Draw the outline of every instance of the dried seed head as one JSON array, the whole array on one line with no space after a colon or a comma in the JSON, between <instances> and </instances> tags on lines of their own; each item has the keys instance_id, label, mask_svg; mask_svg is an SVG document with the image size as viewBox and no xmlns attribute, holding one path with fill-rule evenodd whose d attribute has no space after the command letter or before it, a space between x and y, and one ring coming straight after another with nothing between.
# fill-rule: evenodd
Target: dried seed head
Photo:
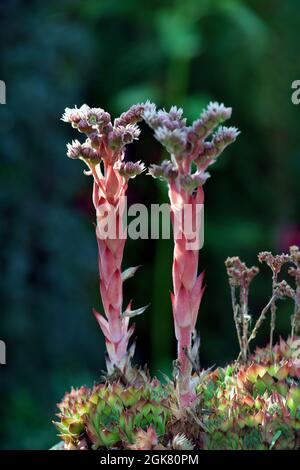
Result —
<instances>
[{"instance_id":1,"label":"dried seed head","mask_svg":"<svg viewBox=\"0 0 300 470\"><path fill-rule=\"evenodd\" d=\"M144 106L143 115L143 117L146 123L153 129L155 129L158 125L157 115L156 106L155 104L150 102L151 101L147 101Z\"/></svg>"},{"instance_id":2,"label":"dried seed head","mask_svg":"<svg viewBox=\"0 0 300 470\"><path fill-rule=\"evenodd\" d=\"M222 152L225 148L227 146L236 140L237 136L241 133L240 132L236 127L229 127L221 126L214 135L212 141L213 145L217 148L218 152Z\"/></svg>"},{"instance_id":3,"label":"dried seed head","mask_svg":"<svg viewBox=\"0 0 300 470\"><path fill-rule=\"evenodd\" d=\"M278 255L274 255L270 252L266 251L258 253L258 258L259 262L263 263L263 262L267 264L271 269L274 273L278 274L285 263L287 263L291 261L291 257L289 255L285 254Z\"/></svg>"},{"instance_id":4,"label":"dried seed head","mask_svg":"<svg viewBox=\"0 0 300 470\"><path fill-rule=\"evenodd\" d=\"M204 170L210 165L214 163L217 158L230 143L234 142L236 138L239 134L239 131L234 127L220 127L216 133L215 133L211 142L204 142L201 147L200 152L196 158L195 162L198 168Z\"/></svg>"},{"instance_id":5,"label":"dried seed head","mask_svg":"<svg viewBox=\"0 0 300 470\"><path fill-rule=\"evenodd\" d=\"M289 267L288 274L294 278L298 286L300 282L300 268L291 267L290 269Z\"/></svg>"},{"instance_id":6,"label":"dried seed head","mask_svg":"<svg viewBox=\"0 0 300 470\"><path fill-rule=\"evenodd\" d=\"M66 108L64 113L61 119L65 122L71 123L73 127L78 129L81 132L88 134L92 132L93 128L91 124L88 120L89 113L91 110L88 105L84 104L79 109L75 106L74 108ZM95 109L97 108L92 108Z\"/></svg>"},{"instance_id":7,"label":"dried seed head","mask_svg":"<svg viewBox=\"0 0 300 470\"><path fill-rule=\"evenodd\" d=\"M82 144L77 140L73 140L71 144L69 142L67 145L67 155L69 158L76 159L81 158L87 160L98 161L99 157L97 151L92 147L90 142L89 139L84 143Z\"/></svg>"},{"instance_id":8,"label":"dried seed head","mask_svg":"<svg viewBox=\"0 0 300 470\"><path fill-rule=\"evenodd\" d=\"M187 136L186 119L182 117L183 109L172 106L168 112L163 109L157 111L155 105L149 102L146 102L144 110L144 119L151 128L155 130L154 134L155 138L166 148L169 153L178 157L182 155L186 149L187 141Z\"/></svg>"},{"instance_id":9,"label":"dried seed head","mask_svg":"<svg viewBox=\"0 0 300 470\"><path fill-rule=\"evenodd\" d=\"M111 118L109 113L105 112L102 108L91 108L87 107L85 111L85 117L87 121L90 126L97 126L101 128L103 127L109 123Z\"/></svg>"},{"instance_id":10,"label":"dried seed head","mask_svg":"<svg viewBox=\"0 0 300 470\"><path fill-rule=\"evenodd\" d=\"M69 158L76 159L82 157L82 147L81 143L77 140L72 140L72 143L68 143L67 146L67 155Z\"/></svg>"},{"instance_id":11,"label":"dried seed head","mask_svg":"<svg viewBox=\"0 0 300 470\"><path fill-rule=\"evenodd\" d=\"M186 131L183 129L176 128L173 130L171 130L164 126L165 127L158 127L155 131L154 135L157 140L166 148L169 153L178 156L182 154L186 150L187 138Z\"/></svg>"},{"instance_id":12,"label":"dried seed head","mask_svg":"<svg viewBox=\"0 0 300 470\"><path fill-rule=\"evenodd\" d=\"M61 120L68 123L74 124L76 125L80 120L82 116L80 111L75 105L75 108L65 108L65 110L62 116Z\"/></svg>"}]
</instances>

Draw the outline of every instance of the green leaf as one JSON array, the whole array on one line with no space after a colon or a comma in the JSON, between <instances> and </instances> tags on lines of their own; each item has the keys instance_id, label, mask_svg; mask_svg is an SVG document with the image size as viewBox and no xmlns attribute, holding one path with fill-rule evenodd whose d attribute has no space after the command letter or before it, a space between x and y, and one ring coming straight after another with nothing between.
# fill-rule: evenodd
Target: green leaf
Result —
<instances>
[{"instance_id":1,"label":"green leaf","mask_svg":"<svg viewBox=\"0 0 300 470\"><path fill-rule=\"evenodd\" d=\"M280 436L281 436L282 432L281 430L278 430L275 434L270 445L270 451L273 448Z\"/></svg>"},{"instance_id":2,"label":"green leaf","mask_svg":"<svg viewBox=\"0 0 300 470\"><path fill-rule=\"evenodd\" d=\"M263 395L267 388L266 384L262 381L264 380L259 379L255 384L255 388L259 394L259 395Z\"/></svg>"}]
</instances>

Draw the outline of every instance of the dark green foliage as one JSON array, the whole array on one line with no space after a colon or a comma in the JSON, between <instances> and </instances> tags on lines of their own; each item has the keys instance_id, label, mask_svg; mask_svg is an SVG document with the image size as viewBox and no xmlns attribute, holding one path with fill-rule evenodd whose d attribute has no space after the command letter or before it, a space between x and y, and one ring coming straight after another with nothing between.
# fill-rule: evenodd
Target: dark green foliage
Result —
<instances>
[{"instance_id":1,"label":"dark green foliage","mask_svg":"<svg viewBox=\"0 0 300 470\"><path fill-rule=\"evenodd\" d=\"M73 449L88 448L97 449L101 447L109 448L114 447L127 447L135 443L138 430L146 430L151 426L159 437L164 435L166 422L170 413L168 408L167 391L157 380L146 382L140 386L125 386L118 382L110 384L97 385L91 390L84 387L66 394L62 402L58 405L60 410L60 421L55 423L61 437L64 441L67 449Z\"/></svg>"}]
</instances>

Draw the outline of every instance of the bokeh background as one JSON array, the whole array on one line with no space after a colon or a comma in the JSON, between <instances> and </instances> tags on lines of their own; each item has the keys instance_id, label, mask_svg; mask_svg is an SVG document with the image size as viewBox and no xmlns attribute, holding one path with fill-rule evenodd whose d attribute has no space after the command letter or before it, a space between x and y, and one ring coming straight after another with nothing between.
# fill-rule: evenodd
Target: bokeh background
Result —
<instances>
[{"instance_id":1,"label":"bokeh background","mask_svg":"<svg viewBox=\"0 0 300 470\"><path fill-rule=\"evenodd\" d=\"M59 119L65 107L84 103L104 107L115 117L135 102L150 99L165 107L175 104L183 106L188 119L196 118L209 100L218 100L233 107L232 123L243 131L237 142L226 151L212 170L213 176L206 185L205 242L199 265L206 270L207 287L197 325L201 333L201 362L203 367L224 363L238 354L224 264L226 256L239 255L249 264L255 264L257 251L268 249L282 251L293 243L300 243L300 141L299 128L300 108L291 103L291 82L300 78L299 36L300 26L300 3L295 0L166 0L142 2L138 0L59 0L41 2L37 0L0 0L0 78L7 84L7 105L0 105L0 240L1 244L0 317L0 338L7 344L7 365L0 368L0 448L47 449L57 441L56 432L52 424L56 404L67 389L97 380L105 366L103 337L91 313L92 306L101 307L98 291L96 246L92 224L94 216L90 195L92 181L83 175L81 163L65 158L65 143L78 136ZM175 352L170 302L172 241L139 241L127 243L124 266L144 265L134 279L127 281L125 300L135 298L135 306L152 303L146 313L137 319L137 363L148 363L153 374L170 373ZM166 187L144 175L132 182L129 192L130 202L166 202ZM161 160L161 149L145 127L141 140L130 148L131 157L148 163ZM262 268L262 274L252 284L251 310L254 317L269 297L271 280L267 270ZM286 304L279 309L277 334L288 335L292 305ZM260 345L269 338L267 325L256 341Z\"/></svg>"}]
</instances>

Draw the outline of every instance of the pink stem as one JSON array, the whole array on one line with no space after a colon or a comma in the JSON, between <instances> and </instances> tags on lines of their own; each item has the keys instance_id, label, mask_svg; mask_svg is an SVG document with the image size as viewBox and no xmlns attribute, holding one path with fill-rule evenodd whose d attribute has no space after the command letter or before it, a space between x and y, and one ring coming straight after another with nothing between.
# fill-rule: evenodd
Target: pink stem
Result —
<instances>
[{"instance_id":1,"label":"pink stem","mask_svg":"<svg viewBox=\"0 0 300 470\"><path fill-rule=\"evenodd\" d=\"M133 332L133 327L128 328L128 318L122 318L123 286L121 266L126 239L122 235L119 230L119 222L122 218L124 209L120 203L121 197L124 196L127 188L117 171L113 167L113 165L106 165L105 170L105 175L99 189L99 178L94 177L94 200L97 216L97 225L96 234L98 246L99 261L100 291L106 319L97 312L93 311L105 337L106 345L111 366L116 366L124 373L127 363L128 352L127 352L129 340ZM101 208L113 208L116 215L115 221L116 225L115 237L102 237L99 229L99 225L107 215L101 212Z\"/></svg>"},{"instance_id":2,"label":"pink stem","mask_svg":"<svg viewBox=\"0 0 300 470\"><path fill-rule=\"evenodd\" d=\"M187 406L192 402L195 395L191 382L192 366L190 358L191 356L191 346L192 334L195 328L199 308L203 292L202 282L203 280L203 275L197 277L198 265L199 249L191 249L187 246L189 241L186 237L186 231L189 227L182 227L182 231L174 235L173 280L174 295L171 293L176 337L178 344L178 360L180 372L180 376L178 381L180 402L183 406ZM184 191L177 188L175 181L171 181L169 193L171 204L171 210L173 225L175 228L175 217L179 217L183 226L183 212L178 216L178 206L183 207L184 204L191 204L192 210L192 219L193 231L195 227L196 204L202 204L204 200L204 195L202 187L198 189L196 195L191 195Z\"/></svg>"}]
</instances>

